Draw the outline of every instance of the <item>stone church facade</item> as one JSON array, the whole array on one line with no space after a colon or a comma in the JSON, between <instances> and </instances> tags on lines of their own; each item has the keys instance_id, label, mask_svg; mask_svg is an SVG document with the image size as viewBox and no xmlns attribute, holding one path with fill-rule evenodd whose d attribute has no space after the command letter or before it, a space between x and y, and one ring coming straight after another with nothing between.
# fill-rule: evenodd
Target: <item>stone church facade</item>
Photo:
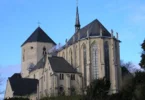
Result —
<instances>
[{"instance_id":1,"label":"stone church facade","mask_svg":"<svg viewBox=\"0 0 145 100\"><path fill-rule=\"evenodd\" d=\"M81 94L92 81L96 79L103 78L110 80L111 84L110 93L114 93L118 92L121 86L122 79L121 75L120 60L120 49L119 45L120 41L118 38L118 33L116 33L116 37L114 36L113 31L109 32L97 19L93 21L87 25L80 29L80 22L79 18L78 7L77 7L75 27L75 32L73 36L68 40L66 40L66 44L62 47L56 48L56 43L39 27L35 30L25 42L21 45L22 51L22 58L21 73L16 73L12 76L8 78L6 87L5 98L14 97L28 97L34 100L39 99L43 96L51 96L64 95L62 94L68 95Z\"/></svg>"}]
</instances>

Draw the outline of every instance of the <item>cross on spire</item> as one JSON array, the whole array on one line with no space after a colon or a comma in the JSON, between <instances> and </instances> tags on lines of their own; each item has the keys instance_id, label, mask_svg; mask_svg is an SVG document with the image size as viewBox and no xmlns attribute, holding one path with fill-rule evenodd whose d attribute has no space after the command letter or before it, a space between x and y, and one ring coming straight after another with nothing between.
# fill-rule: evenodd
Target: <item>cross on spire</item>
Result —
<instances>
[{"instance_id":1,"label":"cross on spire","mask_svg":"<svg viewBox=\"0 0 145 100\"><path fill-rule=\"evenodd\" d=\"M78 0L76 0L76 6L78 6Z\"/></svg>"},{"instance_id":2,"label":"cross on spire","mask_svg":"<svg viewBox=\"0 0 145 100\"><path fill-rule=\"evenodd\" d=\"M38 21L37 25L38 24L39 27L41 23Z\"/></svg>"}]
</instances>

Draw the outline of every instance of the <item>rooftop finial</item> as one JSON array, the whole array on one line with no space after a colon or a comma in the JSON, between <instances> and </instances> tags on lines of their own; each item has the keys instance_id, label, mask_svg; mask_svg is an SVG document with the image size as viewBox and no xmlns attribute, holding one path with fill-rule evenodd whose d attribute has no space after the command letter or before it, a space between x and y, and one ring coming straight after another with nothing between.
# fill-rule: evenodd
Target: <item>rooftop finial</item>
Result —
<instances>
[{"instance_id":1,"label":"rooftop finial","mask_svg":"<svg viewBox=\"0 0 145 100\"><path fill-rule=\"evenodd\" d=\"M38 22L38 27L40 27L40 23L41 24L39 20Z\"/></svg>"},{"instance_id":2,"label":"rooftop finial","mask_svg":"<svg viewBox=\"0 0 145 100\"><path fill-rule=\"evenodd\" d=\"M113 33L114 33L113 29L111 29L111 37L113 37Z\"/></svg>"},{"instance_id":3,"label":"rooftop finial","mask_svg":"<svg viewBox=\"0 0 145 100\"><path fill-rule=\"evenodd\" d=\"M78 4L78 0L76 0L76 17L75 28L75 32L77 32L80 28L80 22L79 17Z\"/></svg>"},{"instance_id":4,"label":"rooftop finial","mask_svg":"<svg viewBox=\"0 0 145 100\"><path fill-rule=\"evenodd\" d=\"M118 32L116 32L116 37L118 40Z\"/></svg>"},{"instance_id":5,"label":"rooftop finial","mask_svg":"<svg viewBox=\"0 0 145 100\"><path fill-rule=\"evenodd\" d=\"M76 5L78 8L78 0L76 0Z\"/></svg>"}]
</instances>

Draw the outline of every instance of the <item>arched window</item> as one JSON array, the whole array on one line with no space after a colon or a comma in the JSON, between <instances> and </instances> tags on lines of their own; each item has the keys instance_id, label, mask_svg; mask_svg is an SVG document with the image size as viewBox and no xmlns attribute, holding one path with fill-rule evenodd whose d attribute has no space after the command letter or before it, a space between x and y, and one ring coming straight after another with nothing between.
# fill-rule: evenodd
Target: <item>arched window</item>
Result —
<instances>
[{"instance_id":1,"label":"arched window","mask_svg":"<svg viewBox=\"0 0 145 100\"><path fill-rule=\"evenodd\" d=\"M59 78L60 76L60 80L64 80L64 74L60 74Z\"/></svg>"},{"instance_id":2,"label":"arched window","mask_svg":"<svg viewBox=\"0 0 145 100\"><path fill-rule=\"evenodd\" d=\"M69 52L70 58L70 63L72 66L73 62L72 52L71 48Z\"/></svg>"},{"instance_id":3,"label":"arched window","mask_svg":"<svg viewBox=\"0 0 145 100\"><path fill-rule=\"evenodd\" d=\"M104 44L104 55L105 69L105 75L106 79L110 80L110 71L109 67L110 69L109 64L109 48L108 41L105 41Z\"/></svg>"},{"instance_id":4,"label":"arched window","mask_svg":"<svg viewBox=\"0 0 145 100\"><path fill-rule=\"evenodd\" d=\"M99 74L98 69L98 50L96 42L95 44L94 42L91 46L91 68L92 80L97 79L98 79Z\"/></svg>"},{"instance_id":5,"label":"arched window","mask_svg":"<svg viewBox=\"0 0 145 100\"><path fill-rule=\"evenodd\" d=\"M47 55L46 54L46 47L43 47L43 56Z\"/></svg>"},{"instance_id":6,"label":"arched window","mask_svg":"<svg viewBox=\"0 0 145 100\"><path fill-rule=\"evenodd\" d=\"M73 85L70 89L71 95L76 95L76 91Z\"/></svg>"},{"instance_id":7,"label":"arched window","mask_svg":"<svg viewBox=\"0 0 145 100\"><path fill-rule=\"evenodd\" d=\"M87 86L87 76L86 69L87 65L86 67L87 63L87 58L86 47L87 46L83 45L83 59L84 71L84 86Z\"/></svg>"},{"instance_id":8,"label":"arched window","mask_svg":"<svg viewBox=\"0 0 145 100\"><path fill-rule=\"evenodd\" d=\"M58 95L64 95L64 87L62 85L58 87Z\"/></svg>"}]
</instances>

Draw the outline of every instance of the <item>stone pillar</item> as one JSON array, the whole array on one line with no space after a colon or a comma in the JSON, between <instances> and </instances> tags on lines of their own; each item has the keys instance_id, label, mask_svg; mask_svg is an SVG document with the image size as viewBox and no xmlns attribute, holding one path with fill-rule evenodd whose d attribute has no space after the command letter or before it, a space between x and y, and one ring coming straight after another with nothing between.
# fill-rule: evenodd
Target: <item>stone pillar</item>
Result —
<instances>
[{"instance_id":1,"label":"stone pillar","mask_svg":"<svg viewBox=\"0 0 145 100\"><path fill-rule=\"evenodd\" d=\"M54 96L57 96L58 92L58 88L57 90L58 86L58 78L56 74L54 74Z\"/></svg>"},{"instance_id":2,"label":"stone pillar","mask_svg":"<svg viewBox=\"0 0 145 100\"><path fill-rule=\"evenodd\" d=\"M120 90L122 83L122 72L120 64L120 50L119 41L117 41L117 55L118 59L117 63L118 67L117 65L118 69L118 74L119 72L118 81L119 79L118 83L119 81L119 85L118 89Z\"/></svg>"},{"instance_id":3,"label":"stone pillar","mask_svg":"<svg viewBox=\"0 0 145 100\"><path fill-rule=\"evenodd\" d=\"M78 62L79 72L83 73L82 72L81 63L81 48L80 41L78 41Z\"/></svg>"},{"instance_id":4,"label":"stone pillar","mask_svg":"<svg viewBox=\"0 0 145 100\"><path fill-rule=\"evenodd\" d=\"M99 54L98 52L99 57L99 61L97 62L101 62L99 64L100 69L99 67L100 70L99 73L100 71L99 76L101 78L103 78L105 75L105 68L104 55L104 41L101 37L100 39L99 44Z\"/></svg>"},{"instance_id":5,"label":"stone pillar","mask_svg":"<svg viewBox=\"0 0 145 100\"><path fill-rule=\"evenodd\" d=\"M51 79L51 83L50 87L51 85L50 90L50 95L53 96L54 96L54 77L52 73L50 77Z\"/></svg>"},{"instance_id":6,"label":"stone pillar","mask_svg":"<svg viewBox=\"0 0 145 100\"><path fill-rule=\"evenodd\" d=\"M78 83L77 81L78 87L78 93L81 94L82 94L83 90L82 92L83 86L83 82L82 78L83 80L82 75L77 75L78 79Z\"/></svg>"},{"instance_id":7,"label":"stone pillar","mask_svg":"<svg viewBox=\"0 0 145 100\"><path fill-rule=\"evenodd\" d=\"M65 76L65 85L66 83L65 87L65 91L66 95L70 95L70 83L71 85L70 80L70 76L71 75L67 74Z\"/></svg>"},{"instance_id":8,"label":"stone pillar","mask_svg":"<svg viewBox=\"0 0 145 100\"><path fill-rule=\"evenodd\" d=\"M38 81L37 88L37 98L40 99L40 95L39 92L40 94L39 89L39 83Z\"/></svg>"},{"instance_id":9,"label":"stone pillar","mask_svg":"<svg viewBox=\"0 0 145 100\"><path fill-rule=\"evenodd\" d=\"M48 70L47 68L46 74L45 78L46 76L46 84L47 94L48 96L48 78L49 80L48 75Z\"/></svg>"},{"instance_id":10,"label":"stone pillar","mask_svg":"<svg viewBox=\"0 0 145 100\"><path fill-rule=\"evenodd\" d=\"M89 36L86 44L86 48L87 52L86 50L87 56L86 54L87 58L87 63L86 68L87 66L86 70L87 78L86 82L87 80L87 86L90 84L91 80L91 74L90 76L91 73L90 72L91 68L90 70L91 65L90 67L91 62L90 59L91 61L90 51L91 53L90 46L90 41Z\"/></svg>"},{"instance_id":11,"label":"stone pillar","mask_svg":"<svg viewBox=\"0 0 145 100\"><path fill-rule=\"evenodd\" d=\"M115 52L114 39L112 38L110 42L110 75L111 89L111 93L116 93L116 89L117 85L116 80L117 80L116 76L117 74L116 73L117 69L116 71L115 60Z\"/></svg>"}]
</instances>

